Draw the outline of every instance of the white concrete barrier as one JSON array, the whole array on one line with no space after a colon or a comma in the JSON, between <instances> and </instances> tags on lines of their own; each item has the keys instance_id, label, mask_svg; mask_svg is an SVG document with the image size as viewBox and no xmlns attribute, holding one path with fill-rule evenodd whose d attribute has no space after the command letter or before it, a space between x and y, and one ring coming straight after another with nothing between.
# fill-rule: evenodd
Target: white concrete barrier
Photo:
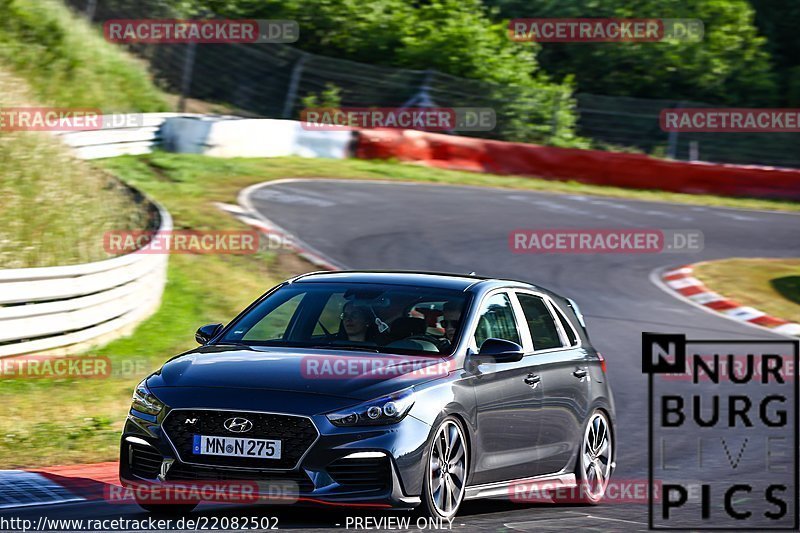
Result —
<instances>
[{"instance_id":1,"label":"white concrete barrier","mask_svg":"<svg viewBox=\"0 0 800 533\"><path fill-rule=\"evenodd\" d=\"M124 155L137 155L149 153L161 142L161 127L167 119L175 117L196 116L192 115L173 113L145 113L143 114L131 114L111 115L105 118L113 126L98 130L72 131L56 133L64 142L74 150L77 157L83 159L94 159L114 157Z\"/></svg>"},{"instance_id":2,"label":"white concrete barrier","mask_svg":"<svg viewBox=\"0 0 800 533\"><path fill-rule=\"evenodd\" d=\"M326 158L342 159L350 157L354 148L354 131L313 131L305 130L301 128L296 138L294 149L294 155L313 158L315 157Z\"/></svg>"},{"instance_id":3,"label":"white concrete barrier","mask_svg":"<svg viewBox=\"0 0 800 533\"><path fill-rule=\"evenodd\" d=\"M57 133L65 143L74 149L77 157L84 159L93 159L149 153L158 146L170 152L203 154L214 157L275 157L294 156L344 159L350 155L353 138L353 131L316 131L304 129L299 121L271 119L253 119L230 116L208 116L193 114L163 113L113 116L109 121L122 126L95 130Z\"/></svg>"},{"instance_id":4,"label":"white concrete barrier","mask_svg":"<svg viewBox=\"0 0 800 533\"><path fill-rule=\"evenodd\" d=\"M294 156L344 159L348 157L353 139L353 131L312 131L304 129L298 121L270 119L251 119L232 117L174 117L166 120L161 129L161 139L164 149L181 153L194 153L217 157L271 157Z\"/></svg>"}]
</instances>

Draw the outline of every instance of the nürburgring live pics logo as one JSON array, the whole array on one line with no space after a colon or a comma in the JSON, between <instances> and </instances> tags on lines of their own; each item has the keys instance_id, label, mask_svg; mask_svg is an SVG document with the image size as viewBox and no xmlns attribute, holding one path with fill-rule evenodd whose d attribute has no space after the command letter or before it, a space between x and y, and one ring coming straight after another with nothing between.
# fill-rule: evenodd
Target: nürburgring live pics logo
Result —
<instances>
[{"instance_id":1,"label":"n\u00fcrburgring live pics logo","mask_svg":"<svg viewBox=\"0 0 800 533\"><path fill-rule=\"evenodd\" d=\"M642 333L643 372L648 375L648 474L650 495L656 478L661 488L662 499L655 506L651 496L649 504L649 528L660 530L687 529L698 530L796 530L800 527L798 494L798 405L800 398L797 376L800 342L791 340L688 340L681 334Z\"/></svg>"}]
</instances>

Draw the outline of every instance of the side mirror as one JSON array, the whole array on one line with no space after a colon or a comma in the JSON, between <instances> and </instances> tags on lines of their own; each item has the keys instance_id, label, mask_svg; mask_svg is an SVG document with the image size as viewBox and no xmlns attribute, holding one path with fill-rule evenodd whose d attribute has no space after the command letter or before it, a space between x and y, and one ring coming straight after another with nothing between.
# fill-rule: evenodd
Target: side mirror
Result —
<instances>
[{"instance_id":1,"label":"side mirror","mask_svg":"<svg viewBox=\"0 0 800 533\"><path fill-rule=\"evenodd\" d=\"M503 363L516 362L521 360L524 354L522 346L514 342L496 338L489 338L483 342L476 357L482 362L490 362Z\"/></svg>"},{"instance_id":2,"label":"side mirror","mask_svg":"<svg viewBox=\"0 0 800 533\"><path fill-rule=\"evenodd\" d=\"M202 345L206 344L213 338L223 329L223 325L218 323L216 324L208 324L201 327L196 331L195 338L198 343Z\"/></svg>"}]
</instances>

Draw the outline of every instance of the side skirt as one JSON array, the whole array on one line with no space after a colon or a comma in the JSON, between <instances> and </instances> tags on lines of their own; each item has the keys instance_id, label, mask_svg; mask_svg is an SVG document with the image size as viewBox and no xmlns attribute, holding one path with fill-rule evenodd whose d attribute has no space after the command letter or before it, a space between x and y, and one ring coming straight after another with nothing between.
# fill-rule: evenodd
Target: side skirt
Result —
<instances>
[{"instance_id":1,"label":"side skirt","mask_svg":"<svg viewBox=\"0 0 800 533\"><path fill-rule=\"evenodd\" d=\"M482 498L496 498L509 499L513 495L509 492L513 486L524 483L526 491L535 488L540 490L576 487L577 485L575 474L561 474L559 475L548 475L510 480L466 487L464 499L468 500Z\"/></svg>"}]
</instances>

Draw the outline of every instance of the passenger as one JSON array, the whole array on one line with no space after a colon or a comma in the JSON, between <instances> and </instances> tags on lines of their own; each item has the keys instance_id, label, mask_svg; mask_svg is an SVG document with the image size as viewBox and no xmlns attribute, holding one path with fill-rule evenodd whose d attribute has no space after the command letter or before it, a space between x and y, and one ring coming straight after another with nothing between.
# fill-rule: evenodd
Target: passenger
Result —
<instances>
[{"instance_id":1,"label":"passenger","mask_svg":"<svg viewBox=\"0 0 800 533\"><path fill-rule=\"evenodd\" d=\"M457 330L460 324L461 314L461 307L457 302L447 301L443 307L443 317L441 321L443 327L445 331L445 337L448 342L452 344Z\"/></svg>"},{"instance_id":2,"label":"passenger","mask_svg":"<svg viewBox=\"0 0 800 533\"><path fill-rule=\"evenodd\" d=\"M372 341L372 323L371 318L372 314L368 308L364 306L348 302L344 307L341 317L344 333L343 338L350 341L361 342Z\"/></svg>"}]
</instances>

